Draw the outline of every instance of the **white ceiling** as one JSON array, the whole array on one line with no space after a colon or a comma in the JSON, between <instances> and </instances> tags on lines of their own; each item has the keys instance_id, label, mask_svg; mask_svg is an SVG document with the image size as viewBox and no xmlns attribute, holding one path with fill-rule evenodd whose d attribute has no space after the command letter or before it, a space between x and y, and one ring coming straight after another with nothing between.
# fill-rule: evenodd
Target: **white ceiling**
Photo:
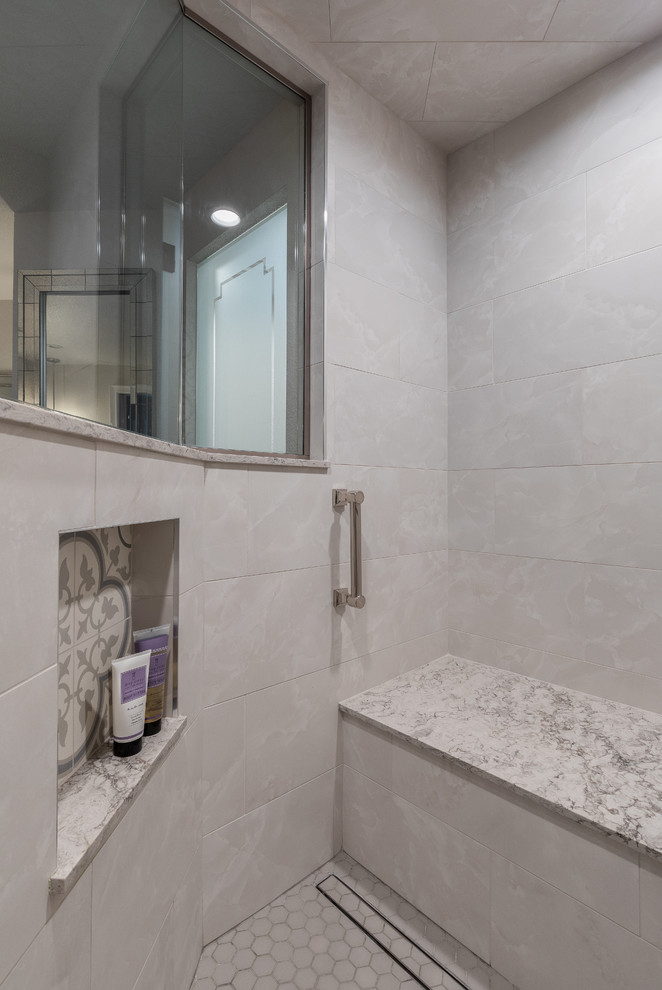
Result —
<instances>
[{"instance_id":1,"label":"white ceiling","mask_svg":"<svg viewBox=\"0 0 662 990\"><path fill-rule=\"evenodd\" d=\"M662 0L260 0L313 42L356 82L445 151L451 151L507 122L662 32Z\"/></svg>"}]
</instances>

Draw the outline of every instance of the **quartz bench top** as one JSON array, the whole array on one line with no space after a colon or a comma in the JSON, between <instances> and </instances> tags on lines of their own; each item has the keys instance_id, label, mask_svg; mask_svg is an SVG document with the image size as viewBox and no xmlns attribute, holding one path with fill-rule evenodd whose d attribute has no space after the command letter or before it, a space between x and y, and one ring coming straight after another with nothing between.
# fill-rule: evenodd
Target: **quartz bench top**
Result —
<instances>
[{"instance_id":1,"label":"quartz bench top","mask_svg":"<svg viewBox=\"0 0 662 990\"><path fill-rule=\"evenodd\" d=\"M587 695L522 675L447 655L341 703L341 711L481 776L662 861L662 715Z\"/></svg>"}]
</instances>

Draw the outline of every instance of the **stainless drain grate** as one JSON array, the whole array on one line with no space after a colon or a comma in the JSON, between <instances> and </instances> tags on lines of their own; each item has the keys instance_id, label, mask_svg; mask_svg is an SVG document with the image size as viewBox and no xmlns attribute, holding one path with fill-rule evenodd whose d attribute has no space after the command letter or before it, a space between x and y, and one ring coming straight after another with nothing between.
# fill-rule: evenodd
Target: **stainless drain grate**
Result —
<instances>
[{"instance_id":1,"label":"stainless drain grate","mask_svg":"<svg viewBox=\"0 0 662 990\"><path fill-rule=\"evenodd\" d=\"M414 980L426 990L471 990L468 986L442 965L340 878L334 874L330 874L315 886L319 891L370 938Z\"/></svg>"}]
</instances>

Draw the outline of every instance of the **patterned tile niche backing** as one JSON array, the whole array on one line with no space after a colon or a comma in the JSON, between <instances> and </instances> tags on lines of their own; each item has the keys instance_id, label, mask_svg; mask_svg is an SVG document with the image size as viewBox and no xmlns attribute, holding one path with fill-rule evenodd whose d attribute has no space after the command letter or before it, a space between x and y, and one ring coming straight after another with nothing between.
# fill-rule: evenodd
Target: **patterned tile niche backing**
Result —
<instances>
[{"instance_id":1,"label":"patterned tile niche backing","mask_svg":"<svg viewBox=\"0 0 662 990\"><path fill-rule=\"evenodd\" d=\"M111 661L130 652L131 614L131 527L113 528L65 534L60 537L59 562L58 675L58 782L62 782L110 736L109 707Z\"/></svg>"}]
</instances>

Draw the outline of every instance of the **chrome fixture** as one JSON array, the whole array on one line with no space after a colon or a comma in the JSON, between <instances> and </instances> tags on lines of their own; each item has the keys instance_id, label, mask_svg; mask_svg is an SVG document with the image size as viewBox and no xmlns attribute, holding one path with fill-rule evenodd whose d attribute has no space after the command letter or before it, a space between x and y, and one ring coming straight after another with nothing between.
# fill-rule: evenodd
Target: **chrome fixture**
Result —
<instances>
[{"instance_id":1,"label":"chrome fixture","mask_svg":"<svg viewBox=\"0 0 662 990\"><path fill-rule=\"evenodd\" d=\"M339 588L334 590L333 597L334 606L348 605L352 607L363 608L365 604L365 598L362 593L361 523L361 505L364 500L364 493L360 491L349 491L345 489L333 489L333 508L342 508L349 504L351 508L350 531L351 595L347 588Z\"/></svg>"}]
</instances>

